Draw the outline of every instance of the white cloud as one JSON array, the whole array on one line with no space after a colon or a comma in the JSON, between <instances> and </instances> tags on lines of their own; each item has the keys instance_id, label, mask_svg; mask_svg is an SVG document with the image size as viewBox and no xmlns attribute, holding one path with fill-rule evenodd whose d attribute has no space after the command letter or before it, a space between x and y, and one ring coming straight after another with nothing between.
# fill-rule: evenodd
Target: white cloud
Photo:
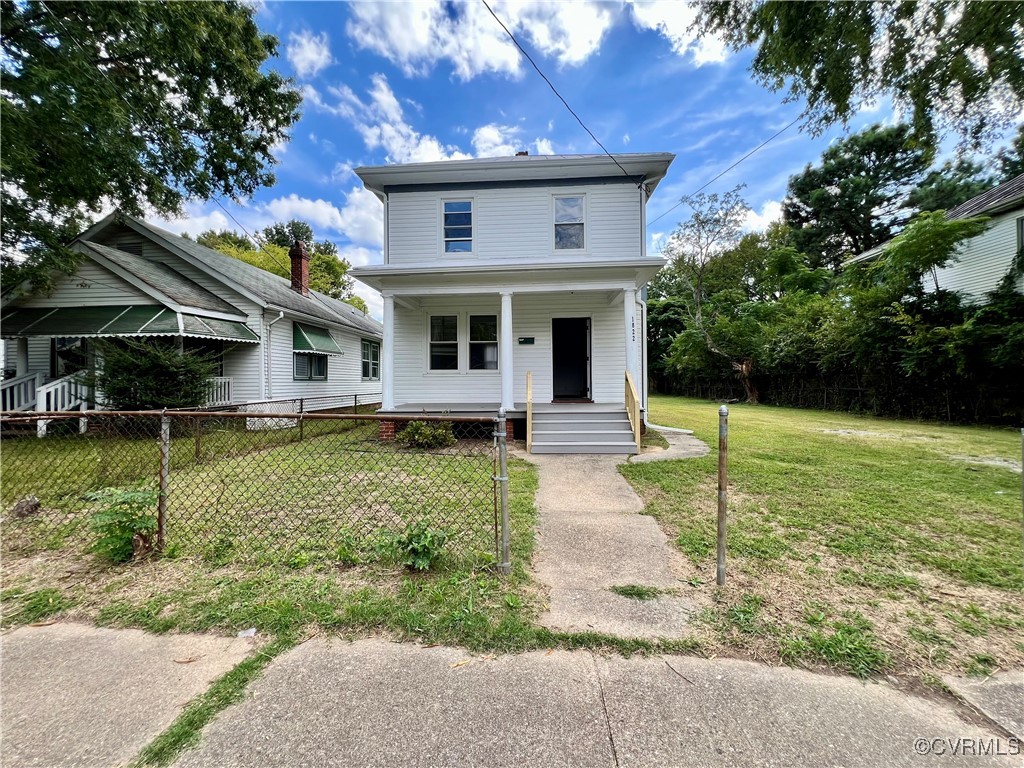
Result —
<instances>
[{"instance_id":1,"label":"white cloud","mask_svg":"<svg viewBox=\"0 0 1024 768\"><path fill-rule=\"evenodd\" d=\"M536 154L543 155L552 155L557 153L550 139L544 138L538 138L534 143Z\"/></svg>"},{"instance_id":2,"label":"white cloud","mask_svg":"<svg viewBox=\"0 0 1024 768\"><path fill-rule=\"evenodd\" d=\"M493 123L477 128L471 141L476 157L489 157L512 156L522 147L516 140L516 135L520 132L516 126L504 126Z\"/></svg>"},{"instance_id":3,"label":"white cloud","mask_svg":"<svg viewBox=\"0 0 1024 768\"><path fill-rule=\"evenodd\" d=\"M184 210L184 214L181 218L168 219L152 214L146 216L147 221L151 221L157 226L179 235L186 233L195 236L205 231L238 230L238 226L225 215L219 208L211 211L206 211L206 205L201 203L187 203Z\"/></svg>"},{"instance_id":4,"label":"white cloud","mask_svg":"<svg viewBox=\"0 0 1024 768\"><path fill-rule=\"evenodd\" d=\"M622 136L622 141L624 145L628 145L630 142L630 135L627 133Z\"/></svg>"},{"instance_id":5,"label":"white cloud","mask_svg":"<svg viewBox=\"0 0 1024 768\"><path fill-rule=\"evenodd\" d=\"M289 41L286 47L286 55L297 75L302 78L314 76L333 62L327 32L316 35L309 31L303 31L289 34Z\"/></svg>"},{"instance_id":6,"label":"white cloud","mask_svg":"<svg viewBox=\"0 0 1024 768\"><path fill-rule=\"evenodd\" d=\"M520 55L512 42L481 2L452 3L441 0L421 0L417 2L357 3L352 5L346 32L359 47L376 52L398 65L407 76L426 75L439 61L448 60L458 78L465 81L486 72L518 76L521 71ZM614 7L589 0L577 0L554 3L541 0L499 0L491 5L508 29L530 43L544 56L556 59L560 65L579 65L597 51L605 33L614 21Z\"/></svg>"},{"instance_id":7,"label":"white cloud","mask_svg":"<svg viewBox=\"0 0 1024 768\"><path fill-rule=\"evenodd\" d=\"M744 229L753 232L760 232L765 230L768 226L774 222L780 221L782 217L782 206L780 201L768 201L763 204L759 213L753 210L748 210L744 222Z\"/></svg>"},{"instance_id":8,"label":"white cloud","mask_svg":"<svg viewBox=\"0 0 1024 768\"><path fill-rule=\"evenodd\" d=\"M285 197L280 197L260 206L260 209L269 213L275 221L288 221L292 219L299 219L308 223L316 230L329 230L337 232L345 232L341 212L331 203L322 199L312 200L308 198L303 198L293 193Z\"/></svg>"},{"instance_id":9,"label":"white cloud","mask_svg":"<svg viewBox=\"0 0 1024 768\"><path fill-rule=\"evenodd\" d=\"M353 242L383 248L383 205L375 195L361 186L354 186L346 195L345 204L340 214L344 234Z\"/></svg>"},{"instance_id":10,"label":"white cloud","mask_svg":"<svg viewBox=\"0 0 1024 768\"><path fill-rule=\"evenodd\" d=\"M629 0L629 6L633 21L638 28L656 31L669 41L674 52L680 56L692 55L694 62L697 66L724 62L728 57L728 51L723 41L711 34L700 39L690 29L696 17L696 8L687 3L676 0Z\"/></svg>"},{"instance_id":11,"label":"white cloud","mask_svg":"<svg viewBox=\"0 0 1024 768\"><path fill-rule=\"evenodd\" d=\"M358 280L353 280L353 293L365 300L367 305L368 315L379 322L383 320L383 300L381 294L377 291L367 286Z\"/></svg>"}]
</instances>

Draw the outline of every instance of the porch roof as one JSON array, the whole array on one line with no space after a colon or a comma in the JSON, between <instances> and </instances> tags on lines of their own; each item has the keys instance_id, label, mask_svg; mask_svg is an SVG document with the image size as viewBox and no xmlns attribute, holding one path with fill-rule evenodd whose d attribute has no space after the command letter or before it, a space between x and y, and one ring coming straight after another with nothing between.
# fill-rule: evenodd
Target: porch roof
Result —
<instances>
[{"instance_id":1,"label":"porch roof","mask_svg":"<svg viewBox=\"0 0 1024 768\"><path fill-rule=\"evenodd\" d=\"M0 335L4 338L31 337L123 337L178 336L219 339L239 342L258 343L260 338L242 322L233 321L175 312L161 305L118 305L112 306L63 307L59 308L9 308L0 319Z\"/></svg>"}]
</instances>

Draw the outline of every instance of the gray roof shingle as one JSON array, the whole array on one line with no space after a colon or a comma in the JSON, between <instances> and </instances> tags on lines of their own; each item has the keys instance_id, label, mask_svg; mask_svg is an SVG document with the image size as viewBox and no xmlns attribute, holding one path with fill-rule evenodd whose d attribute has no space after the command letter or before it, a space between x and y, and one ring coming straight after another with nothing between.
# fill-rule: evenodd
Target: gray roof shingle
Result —
<instances>
[{"instance_id":1,"label":"gray roof shingle","mask_svg":"<svg viewBox=\"0 0 1024 768\"><path fill-rule=\"evenodd\" d=\"M203 287L164 264L93 242L82 242L83 246L116 265L151 287L159 291L176 303L184 306L239 315L239 310Z\"/></svg>"},{"instance_id":2,"label":"gray roof shingle","mask_svg":"<svg viewBox=\"0 0 1024 768\"><path fill-rule=\"evenodd\" d=\"M120 217L152 235L158 241L163 241L185 252L217 272L230 282L236 283L273 305L352 328L357 331L378 337L382 336L383 326L351 305L311 289L309 298L291 289L291 281L154 226L142 220L123 213Z\"/></svg>"},{"instance_id":3,"label":"gray roof shingle","mask_svg":"<svg viewBox=\"0 0 1024 768\"><path fill-rule=\"evenodd\" d=\"M1024 205L1024 173L984 192L948 211L947 219L961 219L1012 208L1016 205Z\"/></svg>"}]
</instances>

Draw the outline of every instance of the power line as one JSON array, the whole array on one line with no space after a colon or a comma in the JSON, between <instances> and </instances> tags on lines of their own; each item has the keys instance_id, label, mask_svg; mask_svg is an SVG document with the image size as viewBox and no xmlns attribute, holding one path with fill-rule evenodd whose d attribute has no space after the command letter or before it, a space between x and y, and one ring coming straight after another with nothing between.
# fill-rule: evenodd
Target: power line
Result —
<instances>
[{"instance_id":1,"label":"power line","mask_svg":"<svg viewBox=\"0 0 1024 768\"><path fill-rule=\"evenodd\" d=\"M526 58L540 76L565 107L592 139L628 178L633 178L607 149L604 145L587 126L559 92L533 59L491 7L486 0L480 0L509 37L517 48Z\"/></svg>"},{"instance_id":2,"label":"power line","mask_svg":"<svg viewBox=\"0 0 1024 768\"><path fill-rule=\"evenodd\" d=\"M772 136L767 139L692 193L681 198L680 201L654 219L647 223L648 228L662 218L677 208L685 203L689 205L689 200L747 159L756 153L765 146L790 128L798 122L802 116L799 116Z\"/></svg>"}]
</instances>

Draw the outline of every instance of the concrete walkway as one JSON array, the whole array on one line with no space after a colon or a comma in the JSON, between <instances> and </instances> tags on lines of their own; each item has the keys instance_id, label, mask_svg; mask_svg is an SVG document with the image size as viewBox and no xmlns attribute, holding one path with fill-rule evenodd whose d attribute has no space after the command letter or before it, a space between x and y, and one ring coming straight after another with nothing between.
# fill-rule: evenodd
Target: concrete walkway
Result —
<instances>
[{"instance_id":1,"label":"concrete walkway","mask_svg":"<svg viewBox=\"0 0 1024 768\"><path fill-rule=\"evenodd\" d=\"M137 630L111 630L70 623L59 623L48 626L20 628L0 638L2 707L0 726L3 766L110 766L126 764L178 717L183 706L206 690L209 684L239 663L251 649L247 641L202 635L153 635Z\"/></svg>"},{"instance_id":2,"label":"concrete walkway","mask_svg":"<svg viewBox=\"0 0 1024 768\"><path fill-rule=\"evenodd\" d=\"M183 768L282 766L688 766L926 766L965 763L949 746L958 739L983 740L1008 752L1007 737L963 721L949 705L902 694L886 686L739 661L683 658L604 658L587 652L541 651L514 656L474 657L456 649L364 640L352 643L315 639L276 659L250 688L244 700L224 711L204 732L200 746L178 760ZM1020 765L1019 756L968 756L971 766ZM921 755L918 739L926 739L929 754Z\"/></svg>"},{"instance_id":3,"label":"concrete walkway","mask_svg":"<svg viewBox=\"0 0 1024 768\"><path fill-rule=\"evenodd\" d=\"M649 450L639 455L629 457L629 463L643 463L700 457L708 454L711 450L707 444L689 434L682 432L666 432L661 433L670 445L667 449L660 449Z\"/></svg>"},{"instance_id":4,"label":"concrete walkway","mask_svg":"<svg viewBox=\"0 0 1024 768\"><path fill-rule=\"evenodd\" d=\"M672 546L654 519L643 514L643 503L616 468L624 459L616 456L566 455L530 455L528 459L538 466L539 487L536 499L539 514L537 552L533 565L536 578L548 588L548 608L538 620L542 625L559 630L579 632L594 631L625 637L676 638L685 635L687 622L698 607L696 592L686 582L697 574ZM610 587L629 585L650 586L673 591L656 599L640 601L611 592Z\"/></svg>"}]
</instances>

